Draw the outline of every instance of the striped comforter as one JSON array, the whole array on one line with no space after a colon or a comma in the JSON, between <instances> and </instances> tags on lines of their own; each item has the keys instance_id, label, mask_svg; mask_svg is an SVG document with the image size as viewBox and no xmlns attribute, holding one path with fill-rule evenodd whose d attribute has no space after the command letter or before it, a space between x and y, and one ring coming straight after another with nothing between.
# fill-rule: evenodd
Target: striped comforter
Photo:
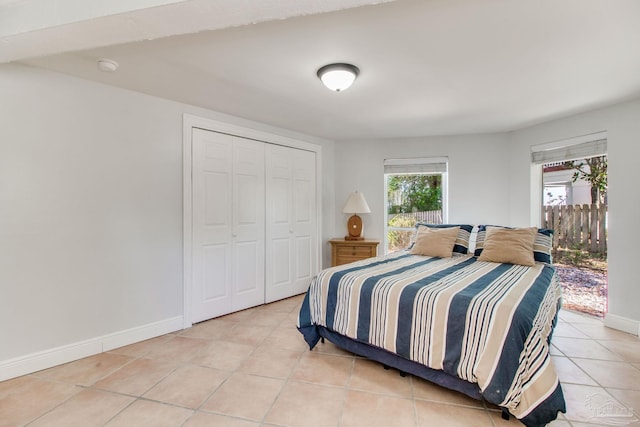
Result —
<instances>
[{"instance_id":1,"label":"striped comforter","mask_svg":"<svg viewBox=\"0 0 640 427\"><path fill-rule=\"evenodd\" d=\"M533 267L477 261L473 256L456 256L447 259L418 256L402 253L384 258L375 258L323 270L313 279L301 309L298 326L311 348L319 341L317 324L352 339L372 345L478 385L484 399L505 409L528 425L543 425L556 418L557 412L565 410L563 395L549 352L549 342L560 302L561 290L553 267L539 262Z\"/></svg>"}]
</instances>

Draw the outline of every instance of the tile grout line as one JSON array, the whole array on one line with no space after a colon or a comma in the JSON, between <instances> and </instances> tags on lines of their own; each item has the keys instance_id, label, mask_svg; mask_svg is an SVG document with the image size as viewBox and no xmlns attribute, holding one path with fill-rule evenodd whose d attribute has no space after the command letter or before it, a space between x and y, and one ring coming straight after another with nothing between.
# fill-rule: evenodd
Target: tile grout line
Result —
<instances>
[{"instance_id":1,"label":"tile grout line","mask_svg":"<svg viewBox=\"0 0 640 427\"><path fill-rule=\"evenodd\" d=\"M295 364L289 372L286 378L284 378L283 382L279 391L271 403L260 421L260 425L266 424L266 419L272 410L275 404L281 396L283 391L287 385L292 374L296 368L299 364L302 357L304 353L300 352L297 357ZM284 320L277 325L273 328L272 332L280 326Z\"/></svg>"},{"instance_id":2,"label":"tile grout line","mask_svg":"<svg viewBox=\"0 0 640 427\"><path fill-rule=\"evenodd\" d=\"M71 385L80 389L79 390L48 410L27 423L26 425L32 424L41 418L52 412L85 390L91 390L105 392L111 392L104 390L98 389L94 387L96 383L118 371L138 359L137 357L131 356L125 356L132 358L121 366L110 371L108 373L97 379L90 385L77 384L55 379L43 377L35 375L38 372L27 375L39 379L39 380ZM98 356L109 352L106 352L78 360L83 360L88 358ZM57 366L62 366L74 363L78 361L74 361L61 365ZM57 368L53 367L46 370ZM126 407L131 405L135 400Z\"/></svg>"},{"instance_id":3,"label":"tile grout line","mask_svg":"<svg viewBox=\"0 0 640 427\"><path fill-rule=\"evenodd\" d=\"M340 427L342 424L345 412L345 409L349 393L351 382L353 378L353 374L355 369L356 358L352 357L351 359L349 376L344 387L343 386L344 391L344 395L342 403L340 408L339 415L337 423L337 427Z\"/></svg>"},{"instance_id":4,"label":"tile grout line","mask_svg":"<svg viewBox=\"0 0 640 427\"><path fill-rule=\"evenodd\" d=\"M219 386L208 395L197 409L196 409L194 414L199 412L216 414L227 417L231 417L237 419L264 424L266 418L272 409L275 403L281 395L284 388L288 383L288 381L295 367L291 369L287 377L283 379L271 377L270 376L239 372L238 370L244 362L254 355L259 347L268 339L270 335L282 325L282 323L289 319L285 318L273 325L269 334L258 344L253 344L253 350L249 353L247 357L243 359L242 363L232 371L227 371L229 375ZM249 376L272 379L279 379L283 380L280 390L263 416L261 420L257 421L235 416L231 416L227 414L222 414L201 409L203 405L209 401L213 396L235 373L237 373ZM301 351L297 357L295 365L297 366L303 354ZM285 313L288 317L292 311ZM241 321L236 324L242 323Z\"/></svg>"}]
</instances>

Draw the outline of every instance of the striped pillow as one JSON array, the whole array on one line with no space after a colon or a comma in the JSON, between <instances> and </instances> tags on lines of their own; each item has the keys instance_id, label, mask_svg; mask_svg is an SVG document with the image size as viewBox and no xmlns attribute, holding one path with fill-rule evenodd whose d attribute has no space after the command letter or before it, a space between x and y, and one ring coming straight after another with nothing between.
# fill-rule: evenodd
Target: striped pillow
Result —
<instances>
[{"instance_id":1,"label":"striped pillow","mask_svg":"<svg viewBox=\"0 0 640 427\"><path fill-rule=\"evenodd\" d=\"M453 253L467 254L469 251L469 244L470 236L474 226L466 224L433 224L417 222L415 226L416 228L416 236L418 231L419 227L440 228L460 227L453 249Z\"/></svg>"},{"instance_id":2,"label":"striped pillow","mask_svg":"<svg viewBox=\"0 0 640 427\"><path fill-rule=\"evenodd\" d=\"M539 229L537 231L533 249L535 261L548 264L552 264L552 254L553 230L549 229ZM486 235L486 229L488 226L505 228L514 228L512 227L508 227L488 225L480 225L477 232L474 256L479 256L482 252Z\"/></svg>"}]
</instances>

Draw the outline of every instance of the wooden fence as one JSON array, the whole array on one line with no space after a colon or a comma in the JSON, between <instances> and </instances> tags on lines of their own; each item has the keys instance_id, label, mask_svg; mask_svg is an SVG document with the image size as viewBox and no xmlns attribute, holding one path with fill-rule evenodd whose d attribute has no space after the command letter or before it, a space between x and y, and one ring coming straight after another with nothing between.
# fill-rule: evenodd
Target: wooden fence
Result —
<instances>
[{"instance_id":1,"label":"wooden fence","mask_svg":"<svg viewBox=\"0 0 640 427\"><path fill-rule=\"evenodd\" d=\"M428 211L407 213L393 214L388 214L388 220L398 217L409 218L413 219L417 222L422 222L434 224L442 224L443 220L442 215L442 210L436 210L432 211Z\"/></svg>"},{"instance_id":2,"label":"wooden fence","mask_svg":"<svg viewBox=\"0 0 640 427\"><path fill-rule=\"evenodd\" d=\"M595 204L584 204L582 205L554 206L543 206L542 215L542 228L554 229L553 250L560 248L571 248L580 247L593 253L606 253L607 247L607 206L603 204L599 205Z\"/></svg>"}]
</instances>

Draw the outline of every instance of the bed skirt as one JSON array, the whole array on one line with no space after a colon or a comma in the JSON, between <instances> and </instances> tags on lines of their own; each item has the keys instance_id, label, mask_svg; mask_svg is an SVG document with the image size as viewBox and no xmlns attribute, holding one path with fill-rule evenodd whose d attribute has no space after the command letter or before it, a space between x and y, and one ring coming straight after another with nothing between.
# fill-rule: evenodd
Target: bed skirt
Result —
<instances>
[{"instance_id":1,"label":"bed skirt","mask_svg":"<svg viewBox=\"0 0 640 427\"><path fill-rule=\"evenodd\" d=\"M366 343L359 342L331 331L326 328L321 326L317 326L318 333L321 337L325 338L337 346L345 350L378 362L385 366L393 368L404 373L408 373L449 389L457 391L477 400L482 400L482 396L478 386L450 375L443 371L432 369L426 366L410 360L401 357L378 347L375 347Z\"/></svg>"}]
</instances>

